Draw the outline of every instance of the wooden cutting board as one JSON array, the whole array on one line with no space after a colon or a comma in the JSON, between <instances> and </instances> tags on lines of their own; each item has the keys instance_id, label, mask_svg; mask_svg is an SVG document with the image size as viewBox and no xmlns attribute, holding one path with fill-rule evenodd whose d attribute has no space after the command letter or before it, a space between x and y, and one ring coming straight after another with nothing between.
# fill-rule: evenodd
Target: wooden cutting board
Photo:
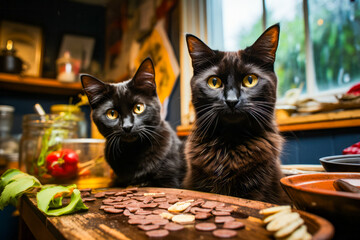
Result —
<instances>
[{"instance_id":1,"label":"wooden cutting board","mask_svg":"<svg viewBox=\"0 0 360 240\"><path fill-rule=\"evenodd\" d=\"M57 217L48 217L41 212L36 206L36 198L29 195L22 197L21 201L20 212L22 219L33 234L38 239L119 239L123 240L130 239L149 239L142 230L139 230L137 226L128 224L128 218L122 214L109 214L99 209L102 204L101 198L93 202L84 203L89 207L88 211ZM270 233L266 231L261 221L261 216L258 210L274 206L272 204L221 195L178 189L160 188L139 188L137 191L153 193L163 193L171 195L176 195L179 197L217 201L225 203L235 209L232 215L244 223L246 227L241 230L237 230L237 236L230 239L244 239L248 240L255 239L273 239ZM313 239L331 239L334 231L332 226L329 222L322 218L302 211L298 211L304 220L309 232L313 235ZM220 239L213 236L211 232L202 232L198 231L194 228L194 224L186 225L184 230L172 232L166 237L160 239ZM120 191L124 189L109 188L93 190L93 193L104 191ZM196 223L201 222L214 222L213 217L207 220L196 220Z\"/></svg>"}]
</instances>

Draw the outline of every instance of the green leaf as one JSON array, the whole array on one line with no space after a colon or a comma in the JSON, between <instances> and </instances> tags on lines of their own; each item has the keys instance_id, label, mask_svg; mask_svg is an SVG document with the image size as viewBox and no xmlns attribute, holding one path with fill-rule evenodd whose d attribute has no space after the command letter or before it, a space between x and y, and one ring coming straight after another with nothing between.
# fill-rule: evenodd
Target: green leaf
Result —
<instances>
[{"instance_id":1,"label":"green leaf","mask_svg":"<svg viewBox=\"0 0 360 240\"><path fill-rule=\"evenodd\" d=\"M15 175L13 175L11 179L6 179L8 183L7 183L2 192L0 198L0 209L2 210L9 204L16 206L18 200L22 195L23 193L33 187L41 185L39 181L34 177L24 173L19 173Z\"/></svg>"},{"instance_id":2,"label":"green leaf","mask_svg":"<svg viewBox=\"0 0 360 240\"><path fill-rule=\"evenodd\" d=\"M76 189L76 185L71 185L67 187L61 186L50 186L40 191L37 195L37 202L38 208L48 215L53 216L57 216L61 215L68 214L81 210L85 210L89 209L87 208L82 201L80 191ZM62 200L63 196L70 195L71 193L71 199L70 203L66 206L62 208L54 209L50 209L50 208L62 206Z\"/></svg>"},{"instance_id":3,"label":"green leaf","mask_svg":"<svg viewBox=\"0 0 360 240\"><path fill-rule=\"evenodd\" d=\"M23 172L19 171L21 170L15 169L9 169L4 173L3 174L0 179L0 193L6 185L11 181L12 177Z\"/></svg>"},{"instance_id":4,"label":"green leaf","mask_svg":"<svg viewBox=\"0 0 360 240\"><path fill-rule=\"evenodd\" d=\"M22 172L16 169L9 169L0 177L0 186L2 190L0 197L0 210L2 210L9 204L16 205L19 198L28 190L34 187L40 186L43 189L37 193L37 202L38 208L48 215L52 216L56 216L73 213L82 210L87 210L87 208L82 201L80 192L75 184L67 186L67 187L55 185L44 185L43 187L37 178L28 174ZM71 202L66 206L61 209L63 197L69 197L71 194Z\"/></svg>"}]
</instances>

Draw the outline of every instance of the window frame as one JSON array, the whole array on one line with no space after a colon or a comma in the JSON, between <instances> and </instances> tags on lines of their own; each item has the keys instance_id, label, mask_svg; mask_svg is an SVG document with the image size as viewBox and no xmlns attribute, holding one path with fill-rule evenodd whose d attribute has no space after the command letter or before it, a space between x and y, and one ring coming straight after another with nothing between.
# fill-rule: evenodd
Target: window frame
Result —
<instances>
[{"instance_id":1,"label":"window frame","mask_svg":"<svg viewBox=\"0 0 360 240\"><path fill-rule=\"evenodd\" d=\"M192 76L192 71L191 60L188 54L185 37L186 32L196 35L213 49L223 49L223 34L214 34L217 33L222 33L222 15L218 15L222 10L221 0L200 0L196 1L188 0L181 0L180 38L180 42L181 88L181 125L189 125L191 117L190 103L191 97L190 81ZM347 88L340 88L332 89L320 92L317 87L314 57L309 21L309 7L308 0L302 0L304 21L305 47L306 60L305 65L305 71L306 93L301 95L300 98L316 98L325 101L336 101L335 95L346 93ZM264 32L267 27L267 21L266 0L262 0L262 27ZM217 16L216 21L210 16ZM280 97L277 101L281 102Z\"/></svg>"}]
</instances>

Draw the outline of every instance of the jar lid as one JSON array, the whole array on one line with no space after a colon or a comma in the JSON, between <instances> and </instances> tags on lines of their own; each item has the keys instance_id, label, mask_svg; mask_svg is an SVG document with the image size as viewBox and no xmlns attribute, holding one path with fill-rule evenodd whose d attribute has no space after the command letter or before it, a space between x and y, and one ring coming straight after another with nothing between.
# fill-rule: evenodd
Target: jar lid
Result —
<instances>
[{"instance_id":1,"label":"jar lid","mask_svg":"<svg viewBox=\"0 0 360 240\"><path fill-rule=\"evenodd\" d=\"M50 111L53 113L66 112L77 113L81 112L81 110L78 106L74 105L58 104L57 105L53 105L50 107Z\"/></svg>"},{"instance_id":2,"label":"jar lid","mask_svg":"<svg viewBox=\"0 0 360 240\"><path fill-rule=\"evenodd\" d=\"M11 106L7 105L0 105L0 111L5 112L14 112L15 108Z\"/></svg>"}]
</instances>

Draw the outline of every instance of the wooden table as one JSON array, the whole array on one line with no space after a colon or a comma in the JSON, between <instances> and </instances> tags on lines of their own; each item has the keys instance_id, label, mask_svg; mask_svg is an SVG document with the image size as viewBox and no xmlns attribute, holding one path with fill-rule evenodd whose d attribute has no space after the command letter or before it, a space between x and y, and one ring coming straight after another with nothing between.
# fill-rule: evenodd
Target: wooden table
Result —
<instances>
[{"instance_id":1,"label":"wooden table","mask_svg":"<svg viewBox=\"0 0 360 240\"><path fill-rule=\"evenodd\" d=\"M20 235L19 239L37 239L41 240L64 239L84 239L88 240L97 239L118 239L122 240L135 239L149 239L144 232L138 229L137 226L128 224L128 218L122 214L112 214L106 213L98 208L102 203L102 199L98 199L94 202L86 202L85 204L89 207L88 211L57 217L48 217L37 208L36 203L36 198L33 196L25 195L21 198L20 211L21 220L20 223ZM250 216L247 218L239 219L245 223L246 228L239 231L237 239L272 239L270 233L265 230L260 220L261 216L259 210L273 205L261 202L207 193L176 189L154 188L141 188L141 191L150 192L163 192L180 196L190 197L194 199L200 199L219 201L229 204L236 208L235 213ZM330 239L333 233L333 228L327 221L314 215L303 212L301 214L310 232L314 235L314 239ZM194 229L194 225L186 225L185 229L177 232L172 232L164 239L218 239L211 235L211 232L200 232ZM110 189L109 192L118 189Z\"/></svg>"}]
</instances>

